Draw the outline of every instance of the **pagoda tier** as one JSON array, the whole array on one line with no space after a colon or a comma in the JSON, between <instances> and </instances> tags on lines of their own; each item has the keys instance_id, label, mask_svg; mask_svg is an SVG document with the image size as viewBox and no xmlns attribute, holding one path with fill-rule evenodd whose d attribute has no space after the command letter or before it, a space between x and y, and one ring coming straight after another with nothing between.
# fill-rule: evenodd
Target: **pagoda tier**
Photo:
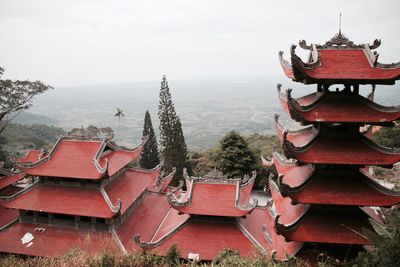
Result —
<instances>
[{"instance_id":1,"label":"pagoda tier","mask_svg":"<svg viewBox=\"0 0 400 267\"><path fill-rule=\"evenodd\" d=\"M362 96L357 93L344 91L334 92L325 91L321 92L316 92L297 99L291 97L291 89L286 90L286 94L281 92L281 85L278 85L278 89L280 101L285 111L288 112L292 119L305 124L320 122L335 123L354 123L365 124L384 125L396 120L400 119L400 107L390 107L382 106Z\"/></svg>"},{"instance_id":2,"label":"pagoda tier","mask_svg":"<svg viewBox=\"0 0 400 267\"><path fill-rule=\"evenodd\" d=\"M281 215L279 213L275 219L275 225L277 233L285 237L287 241L308 242L320 243L343 244L349 244L368 245L371 243L359 234L363 232L363 228L374 231L369 222L369 216L361 209L354 207L347 209L343 208L333 208L326 206L320 207L312 206L304 215L291 223L287 224L283 224L280 219Z\"/></svg>"},{"instance_id":3,"label":"pagoda tier","mask_svg":"<svg viewBox=\"0 0 400 267\"><path fill-rule=\"evenodd\" d=\"M314 139L307 143L301 144L297 146L288 140L290 133L289 131L284 131L283 136L283 148L284 152L287 157L294 158L303 163L333 164L356 165L373 165L390 166L399 161L400 161L400 149L383 147L375 143L360 133L356 134L348 134L344 133L334 134L323 134L319 133ZM312 127L307 129L313 131Z\"/></svg>"},{"instance_id":4,"label":"pagoda tier","mask_svg":"<svg viewBox=\"0 0 400 267\"><path fill-rule=\"evenodd\" d=\"M186 170L184 168L184 176L187 187L186 191L178 196L172 193L167 194L167 198L172 207L173 207L180 212L188 214L216 216L239 217L246 215L256 207L258 201L253 201L250 199L250 195L256 176L256 172L253 172L251 178L247 177L242 180L247 180L245 183L241 184L242 179L229 179L217 171L215 171L201 178L188 177Z\"/></svg>"},{"instance_id":5,"label":"pagoda tier","mask_svg":"<svg viewBox=\"0 0 400 267\"><path fill-rule=\"evenodd\" d=\"M2 165L0 165L0 191L1 191L6 188L20 180L24 178L25 176L25 174L21 172L17 172L17 173L9 171L5 169L4 169ZM0 197L1 199L1 194Z\"/></svg>"},{"instance_id":6,"label":"pagoda tier","mask_svg":"<svg viewBox=\"0 0 400 267\"><path fill-rule=\"evenodd\" d=\"M145 190L162 190L163 187L155 187L155 185L172 179L173 173L163 179L160 175L161 165L150 171L146 171L138 169L128 169L116 177L108 180L104 180L101 184L84 186L80 184L62 184L56 183L49 179L44 181L38 182L31 186L30 190L8 201L2 203L6 208L28 211L32 211L80 216L103 218L111 218L124 213L143 192Z\"/></svg>"},{"instance_id":7,"label":"pagoda tier","mask_svg":"<svg viewBox=\"0 0 400 267\"><path fill-rule=\"evenodd\" d=\"M383 64L378 62L378 53L370 51L380 46L380 41L375 40L373 45L364 44L362 45L355 45L345 36L340 32L323 45L314 45L316 44L307 45L304 40L299 42L300 47L310 51L308 62L303 62L301 58L296 54L295 50L296 46L292 44L291 51L291 58L290 63L283 58L283 51L279 52L279 57L281 65L285 74L294 81L306 84L369 84L394 84L396 80L400 78L400 63L388 64Z\"/></svg>"},{"instance_id":8,"label":"pagoda tier","mask_svg":"<svg viewBox=\"0 0 400 267\"><path fill-rule=\"evenodd\" d=\"M86 251L92 254L102 254L106 248L111 248L118 247L117 243L110 232L75 229L70 227L64 227L24 223L15 223L0 232L0 251L8 253L20 254L36 256L57 257L62 257L69 251L76 248ZM23 243L24 236L27 242Z\"/></svg>"},{"instance_id":9,"label":"pagoda tier","mask_svg":"<svg viewBox=\"0 0 400 267\"><path fill-rule=\"evenodd\" d=\"M293 168L284 175L279 175L277 179L277 184L282 195L288 197L293 201L298 203L309 204L343 205L366 206L391 206L400 203L400 193L389 189L379 183L368 173L368 169L362 169L352 168L347 170L317 169L312 165L308 164Z\"/></svg>"},{"instance_id":10,"label":"pagoda tier","mask_svg":"<svg viewBox=\"0 0 400 267\"><path fill-rule=\"evenodd\" d=\"M302 146L312 141L318 134L318 129L312 126L311 126L297 130L295 130L287 131L286 139L291 142L293 145L298 146ZM275 126L278 137L279 141L280 139L281 145L283 142L283 134L285 130L285 128L279 121L279 115L275 114Z\"/></svg>"},{"instance_id":11,"label":"pagoda tier","mask_svg":"<svg viewBox=\"0 0 400 267\"><path fill-rule=\"evenodd\" d=\"M143 139L142 144L133 149L127 149L117 146L113 142L105 140L77 140L66 137L62 137L56 143L48 155L33 163L17 163L17 165L24 173L36 176L57 177L87 179L100 179L107 176L111 176L115 174L129 163L138 158L147 139Z\"/></svg>"}]
</instances>

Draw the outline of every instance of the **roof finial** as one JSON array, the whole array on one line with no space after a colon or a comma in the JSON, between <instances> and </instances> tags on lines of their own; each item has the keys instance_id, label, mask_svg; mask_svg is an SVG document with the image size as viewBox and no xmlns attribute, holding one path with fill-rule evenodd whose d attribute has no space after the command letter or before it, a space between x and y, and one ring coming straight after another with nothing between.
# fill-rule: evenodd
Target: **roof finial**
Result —
<instances>
[{"instance_id":1,"label":"roof finial","mask_svg":"<svg viewBox=\"0 0 400 267\"><path fill-rule=\"evenodd\" d=\"M163 75L162 82L161 83L161 87L164 88L168 87L168 83L166 77L166 75Z\"/></svg>"},{"instance_id":2,"label":"roof finial","mask_svg":"<svg viewBox=\"0 0 400 267\"><path fill-rule=\"evenodd\" d=\"M339 35L341 35L341 19L342 15L340 12L339 17Z\"/></svg>"}]
</instances>

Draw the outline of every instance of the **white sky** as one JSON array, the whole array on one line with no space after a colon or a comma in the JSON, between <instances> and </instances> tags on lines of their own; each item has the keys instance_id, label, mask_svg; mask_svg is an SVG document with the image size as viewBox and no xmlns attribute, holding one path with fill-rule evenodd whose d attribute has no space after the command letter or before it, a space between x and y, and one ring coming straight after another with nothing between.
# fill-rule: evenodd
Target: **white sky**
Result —
<instances>
[{"instance_id":1,"label":"white sky","mask_svg":"<svg viewBox=\"0 0 400 267\"><path fill-rule=\"evenodd\" d=\"M301 0L287 1L187 0L97 1L15 0L0 0L0 66L6 68L5 76L14 79L39 79L55 86L120 82L127 81L160 80L163 73L173 80L186 80L211 77L227 77L231 79L255 76L271 76L282 75L277 56L279 50L284 50L288 58L290 45L301 39L314 43L324 43L338 31L338 16L342 12L342 31L357 44L371 42L376 38L382 38L382 44L379 50L381 63L389 63L399 60L400 0L354 1L345 0L315 1Z\"/></svg>"}]
</instances>

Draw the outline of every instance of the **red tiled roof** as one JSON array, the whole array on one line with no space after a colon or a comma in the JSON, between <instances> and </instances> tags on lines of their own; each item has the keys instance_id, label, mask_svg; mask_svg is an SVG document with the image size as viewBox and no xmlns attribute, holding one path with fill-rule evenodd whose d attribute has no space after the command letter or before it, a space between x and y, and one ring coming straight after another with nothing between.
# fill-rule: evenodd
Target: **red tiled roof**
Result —
<instances>
[{"instance_id":1,"label":"red tiled roof","mask_svg":"<svg viewBox=\"0 0 400 267\"><path fill-rule=\"evenodd\" d=\"M283 260L295 255L302 248L303 244L302 242L287 242L283 236L276 233L274 226L274 217L270 212L268 208L262 207L256 207L251 214L247 214L245 218L239 218L239 225L264 249L267 257L271 257L274 250L276 252L275 257L278 259Z\"/></svg>"},{"instance_id":2,"label":"red tiled roof","mask_svg":"<svg viewBox=\"0 0 400 267\"><path fill-rule=\"evenodd\" d=\"M26 155L25 155L21 157L13 157L13 159L15 162L24 163L33 163L39 160L42 153L42 151L38 149L32 149L27 151Z\"/></svg>"},{"instance_id":3,"label":"red tiled roof","mask_svg":"<svg viewBox=\"0 0 400 267\"><path fill-rule=\"evenodd\" d=\"M319 135L312 141L308 144L302 147L296 147L288 141L284 141L283 148L285 152L286 156L294 158L301 162L306 163L339 164L364 165L391 165L399 161L400 161L400 151L396 149L391 149L377 145L367 138L360 135L358 136L323 136Z\"/></svg>"},{"instance_id":4,"label":"red tiled roof","mask_svg":"<svg viewBox=\"0 0 400 267\"><path fill-rule=\"evenodd\" d=\"M250 212L257 205L250 200L250 195L255 179L255 173L246 184L240 185L240 179L220 179L186 178L186 182L188 186L186 191L183 196L177 198L174 194L168 194L167 197L169 202L174 208L183 213L190 214L216 216L241 217Z\"/></svg>"},{"instance_id":5,"label":"red tiled roof","mask_svg":"<svg viewBox=\"0 0 400 267\"><path fill-rule=\"evenodd\" d=\"M2 203L5 207L14 209L27 210L64 214L95 217L110 218L115 215L107 204L99 189L95 188L81 187L69 187L57 185L36 184L31 190L10 201Z\"/></svg>"},{"instance_id":6,"label":"red tiled roof","mask_svg":"<svg viewBox=\"0 0 400 267\"><path fill-rule=\"evenodd\" d=\"M242 233L234 223L226 223L210 221L199 221L191 219L183 227L160 245L153 249L154 251L164 256L172 244L176 244L177 248L180 252L180 256L187 259L190 253L198 254L200 260L213 260L218 253L218 252L228 248L236 250L244 257L253 257L260 254L250 240Z\"/></svg>"},{"instance_id":7,"label":"red tiled roof","mask_svg":"<svg viewBox=\"0 0 400 267\"><path fill-rule=\"evenodd\" d=\"M134 235L140 235L141 240L148 242L152 239L159 227L171 208L163 194L158 193L148 192L143 198L136 208L132 211L117 230L117 234L128 253L139 248L133 240ZM182 215L183 218L188 215Z\"/></svg>"},{"instance_id":8,"label":"red tiled roof","mask_svg":"<svg viewBox=\"0 0 400 267\"><path fill-rule=\"evenodd\" d=\"M10 209L7 209L0 204L0 229L10 223L18 219L19 215L19 211Z\"/></svg>"},{"instance_id":9,"label":"red tiled roof","mask_svg":"<svg viewBox=\"0 0 400 267\"><path fill-rule=\"evenodd\" d=\"M288 131L287 136L287 140L297 147L306 145L307 144L311 141L318 135L318 131L315 127L311 126L309 127L292 131ZM275 124L278 137L282 145L283 141L283 133L285 129L283 125L278 121L279 116L275 114Z\"/></svg>"},{"instance_id":10,"label":"red tiled roof","mask_svg":"<svg viewBox=\"0 0 400 267\"><path fill-rule=\"evenodd\" d=\"M37 256L45 256L58 257L62 256L67 252L74 248L80 248L93 254L97 254L100 253L109 246L112 248L117 246L110 233L98 231L83 230L79 230L72 228L67 228L44 225L40 225L25 223L15 223L1 232L0 233L0 252L21 254ZM22 244L21 238L23 238L26 233L31 233L34 238L31 245L27 244ZM46 228L46 231L42 233L34 230L38 227Z\"/></svg>"},{"instance_id":11,"label":"red tiled roof","mask_svg":"<svg viewBox=\"0 0 400 267\"><path fill-rule=\"evenodd\" d=\"M313 168L308 168L309 172L305 172L301 169L309 165L303 165L288 172L282 179L280 186L284 193L293 200L299 203L314 204L339 205L372 206L391 206L400 203L400 194L388 189L374 181L366 171L356 172L342 172L338 171L334 172L315 173Z\"/></svg>"},{"instance_id":12,"label":"red tiled roof","mask_svg":"<svg viewBox=\"0 0 400 267\"><path fill-rule=\"evenodd\" d=\"M281 94L281 104L294 120L305 123L326 122L336 122L369 123L368 124L390 122L400 118L400 108L396 107L388 107L382 106L360 95L352 93L336 92L331 92L323 94L319 93L314 93L314 97L309 96L314 99L314 101L306 104L303 98L298 99L291 98L290 91L288 95Z\"/></svg>"},{"instance_id":13,"label":"red tiled roof","mask_svg":"<svg viewBox=\"0 0 400 267\"><path fill-rule=\"evenodd\" d=\"M274 181L270 179L269 183L269 187L271 192L272 199L274 204L275 213L280 215L280 222L283 224L290 224L294 222L304 215L309 209L311 205L303 204L295 204L297 205L292 204L292 200L288 197L283 197L280 192L278 187Z\"/></svg>"},{"instance_id":14,"label":"red tiled roof","mask_svg":"<svg viewBox=\"0 0 400 267\"><path fill-rule=\"evenodd\" d=\"M354 50L346 49L340 49L336 50L330 49L327 50L323 49L318 50L320 62L320 66L310 69L301 69L305 74L315 79L339 79L362 80L377 80L396 79L400 78L400 68L384 69L371 66L370 62L367 58L364 50L358 49Z\"/></svg>"},{"instance_id":15,"label":"red tiled roof","mask_svg":"<svg viewBox=\"0 0 400 267\"><path fill-rule=\"evenodd\" d=\"M365 245L370 244L370 242L355 232L362 233L362 228L366 228L373 231L372 227L369 223L367 215L357 208L349 210L345 209L330 209L326 207L320 209L312 208L301 218L290 225L282 225L278 216L276 226L277 231L289 240L304 242L326 243L347 244L356 244Z\"/></svg>"},{"instance_id":16,"label":"red tiled roof","mask_svg":"<svg viewBox=\"0 0 400 267\"><path fill-rule=\"evenodd\" d=\"M143 170L137 169L128 169L117 177L112 182L105 186L105 190L107 193L112 203L117 203L120 198L122 202L121 211L122 215L145 189L152 190L157 177L160 173L160 169L157 168L149 172Z\"/></svg>"},{"instance_id":17,"label":"red tiled roof","mask_svg":"<svg viewBox=\"0 0 400 267\"><path fill-rule=\"evenodd\" d=\"M54 147L50 154L35 163L30 165L20 163L19 168L24 172L31 175L72 178L89 179L99 179L106 175L106 171L110 177L130 162L134 160L139 156L144 143L133 151L120 149L119 147L111 146L106 141L86 140L78 140L60 139ZM108 146L110 150L104 151ZM109 167L103 170L101 168Z\"/></svg>"},{"instance_id":18,"label":"red tiled roof","mask_svg":"<svg viewBox=\"0 0 400 267\"><path fill-rule=\"evenodd\" d=\"M13 175L0 177L0 189L2 189L22 179L25 175L24 173L18 173Z\"/></svg>"}]
</instances>

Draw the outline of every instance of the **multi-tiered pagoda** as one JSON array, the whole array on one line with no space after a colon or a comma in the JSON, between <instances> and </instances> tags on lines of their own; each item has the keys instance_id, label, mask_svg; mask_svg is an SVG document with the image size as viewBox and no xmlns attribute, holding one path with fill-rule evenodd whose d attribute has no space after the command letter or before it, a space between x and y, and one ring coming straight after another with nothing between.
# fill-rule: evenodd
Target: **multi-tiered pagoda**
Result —
<instances>
[{"instance_id":1,"label":"multi-tiered pagoda","mask_svg":"<svg viewBox=\"0 0 400 267\"><path fill-rule=\"evenodd\" d=\"M272 161L279 175L270 181L274 213L273 231L284 238L285 243L274 246L279 256L296 254L299 247L311 248L316 246L336 250L346 247L348 252L349 244L354 252L371 243L359 234L363 232L362 228L373 230L369 222L370 218L382 223L383 217L378 207L389 207L400 202L400 194L385 187L371 175L370 165L389 167L400 161L400 150L381 146L371 140L365 126L371 125L392 126L394 121L400 119L400 107L385 107L374 102L373 98L376 84L394 84L400 77L400 63L392 64L383 64L378 61L378 54L373 50L379 47L381 41L376 39L372 45L366 44L356 45L340 32L323 45L307 45L305 41L299 41L300 47L309 51L308 61L304 62L296 53L296 45L292 45L290 61L283 59L283 51L278 54L285 75L296 82L316 85L315 92L295 99L290 88L284 92L278 84L279 99L284 109L292 119L307 127L293 131L285 129L276 116L276 128L283 147L284 155L274 153ZM365 97L360 94L360 85L372 85L372 93ZM287 244L297 244L294 249Z\"/></svg>"}]
</instances>

